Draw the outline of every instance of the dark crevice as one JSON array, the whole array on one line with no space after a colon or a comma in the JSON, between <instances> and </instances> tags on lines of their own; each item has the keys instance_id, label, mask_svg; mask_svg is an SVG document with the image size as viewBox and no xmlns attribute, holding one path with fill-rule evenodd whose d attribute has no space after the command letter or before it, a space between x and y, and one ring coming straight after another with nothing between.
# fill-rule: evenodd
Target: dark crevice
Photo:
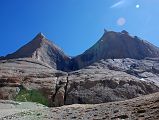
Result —
<instances>
[{"instance_id":1,"label":"dark crevice","mask_svg":"<svg viewBox=\"0 0 159 120\"><path fill-rule=\"evenodd\" d=\"M61 106L61 104L58 104L56 103L57 99L58 98L56 98L58 93L60 89L64 87L64 96L63 103L65 106L67 94L67 91L68 81L69 83L68 78L69 75L67 75L66 80L66 82L59 81L59 77L57 77L56 88L55 87L55 92L52 96L52 102L53 104L51 105L56 106Z\"/></svg>"},{"instance_id":2,"label":"dark crevice","mask_svg":"<svg viewBox=\"0 0 159 120\"><path fill-rule=\"evenodd\" d=\"M66 103L67 91L68 84L69 80L68 82L69 75L68 73L66 80L66 86L64 87L65 91L64 100L64 106Z\"/></svg>"}]
</instances>

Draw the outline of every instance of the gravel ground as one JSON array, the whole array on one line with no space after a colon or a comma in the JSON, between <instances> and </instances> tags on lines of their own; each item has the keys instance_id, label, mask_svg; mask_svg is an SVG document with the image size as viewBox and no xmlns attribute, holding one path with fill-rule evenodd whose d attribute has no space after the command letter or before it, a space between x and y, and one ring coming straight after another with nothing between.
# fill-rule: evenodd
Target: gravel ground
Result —
<instances>
[{"instance_id":1,"label":"gravel ground","mask_svg":"<svg viewBox=\"0 0 159 120\"><path fill-rule=\"evenodd\" d=\"M47 108L47 107L40 104L29 102L17 102L6 100L7 101L3 100L0 100L0 120L11 119L11 116L16 115L24 114L25 113L29 113L31 111L35 111L35 110Z\"/></svg>"},{"instance_id":2,"label":"gravel ground","mask_svg":"<svg viewBox=\"0 0 159 120\"><path fill-rule=\"evenodd\" d=\"M0 106L0 110L1 112L0 116L1 120L159 120L159 92L157 93L140 97L124 101L98 104L92 104L94 105L88 104L82 104L84 105L77 104L59 107L52 108L48 108L44 106L35 103L31 103L25 102L27 103L22 103L18 105L9 104L5 109L3 105ZM2 109L1 110L1 106L2 106L3 106L4 109ZM8 112L7 110L8 107Z\"/></svg>"}]
</instances>

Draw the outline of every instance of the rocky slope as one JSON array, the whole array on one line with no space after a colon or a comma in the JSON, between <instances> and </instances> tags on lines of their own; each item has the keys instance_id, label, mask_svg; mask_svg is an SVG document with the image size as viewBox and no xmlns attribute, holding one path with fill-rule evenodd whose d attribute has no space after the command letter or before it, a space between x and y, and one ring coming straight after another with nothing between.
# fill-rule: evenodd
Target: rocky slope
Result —
<instances>
[{"instance_id":1,"label":"rocky slope","mask_svg":"<svg viewBox=\"0 0 159 120\"><path fill-rule=\"evenodd\" d=\"M11 103L7 103L8 107L1 109L0 118L0 119L9 120L7 119L18 120L37 120L35 119L42 120L51 120L49 119L56 120L158 120L159 118L159 93L155 93L150 95L144 96L129 100L117 102L113 102L98 104L81 104L76 104L68 106L58 107L54 108L50 108L42 107L41 105L37 105L32 103L31 102L29 106L29 103L21 103L20 105ZM0 107L5 105L4 104L7 104L3 102L3 104L0 101ZM28 107L30 106L34 105L34 109ZM13 108L10 108L9 105L12 105ZM15 110L19 110L19 107L21 111L17 111ZM26 110L26 106L27 104L27 108Z\"/></svg>"},{"instance_id":2,"label":"rocky slope","mask_svg":"<svg viewBox=\"0 0 159 120\"><path fill-rule=\"evenodd\" d=\"M72 59L72 69L79 69L89 65L102 59L117 59L126 58L139 59L143 59L147 57L153 58L158 57L159 57L159 48L146 41L140 39L136 36L134 37L129 35L128 32L124 31L120 32L109 31L105 31L103 35L97 43L87 50L82 54ZM76 67L73 65L76 64Z\"/></svg>"}]
</instances>

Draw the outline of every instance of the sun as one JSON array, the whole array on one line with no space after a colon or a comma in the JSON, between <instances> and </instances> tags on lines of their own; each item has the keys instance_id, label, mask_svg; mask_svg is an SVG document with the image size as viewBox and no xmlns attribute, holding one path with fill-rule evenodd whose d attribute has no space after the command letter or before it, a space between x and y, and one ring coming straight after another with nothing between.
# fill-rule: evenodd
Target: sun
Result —
<instances>
[{"instance_id":1,"label":"sun","mask_svg":"<svg viewBox=\"0 0 159 120\"><path fill-rule=\"evenodd\" d=\"M136 8L140 8L140 5L138 4L137 3Z\"/></svg>"}]
</instances>

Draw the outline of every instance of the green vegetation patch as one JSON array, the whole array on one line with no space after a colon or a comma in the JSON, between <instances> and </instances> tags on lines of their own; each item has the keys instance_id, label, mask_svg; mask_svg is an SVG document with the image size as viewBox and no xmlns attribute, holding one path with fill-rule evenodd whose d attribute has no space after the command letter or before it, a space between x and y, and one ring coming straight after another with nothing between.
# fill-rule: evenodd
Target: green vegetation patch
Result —
<instances>
[{"instance_id":1,"label":"green vegetation patch","mask_svg":"<svg viewBox=\"0 0 159 120\"><path fill-rule=\"evenodd\" d=\"M27 102L35 102L48 106L48 101L42 94L42 93L37 90L29 90L21 89L19 93L16 97L15 99L16 101Z\"/></svg>"}]
</instances>

